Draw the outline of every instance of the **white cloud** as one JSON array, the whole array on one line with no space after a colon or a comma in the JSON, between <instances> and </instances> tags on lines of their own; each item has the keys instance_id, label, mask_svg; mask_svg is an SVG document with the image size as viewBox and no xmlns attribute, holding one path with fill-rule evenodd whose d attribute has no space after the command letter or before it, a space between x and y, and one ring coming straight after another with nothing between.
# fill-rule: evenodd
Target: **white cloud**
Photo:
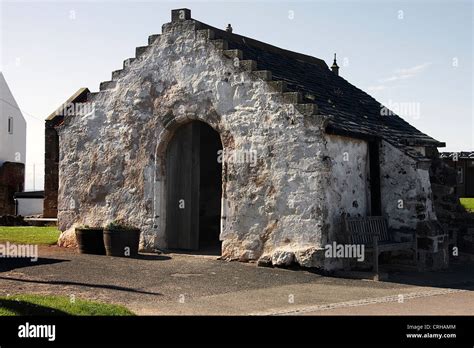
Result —
<instances>
[{"instance_id":1,"label":"white cloud","mask_svg":"<svg viewBox=\"0 0 474 348\"><path fill-rule=\"evenodd\" d=\"M387 86L385 85L373 85L375 86L371 86L367 87L367 90L372 92L376 92L381 91L387 89Z\"/></svg>"},{"instance_id":2,"label":"white cloud","mask_svg":"<svg viewBox=\"0 0 474 348\"><path fill-rule=\"evenodd\" d=\"M383 79L379 81L385 83L387 82L391 82L411 78L419 74L425 70L430 64L431 66L431 62L428 62L408 68L403 68L395 70L393 75L390 77Z\"/></svg>"}]
</instances>

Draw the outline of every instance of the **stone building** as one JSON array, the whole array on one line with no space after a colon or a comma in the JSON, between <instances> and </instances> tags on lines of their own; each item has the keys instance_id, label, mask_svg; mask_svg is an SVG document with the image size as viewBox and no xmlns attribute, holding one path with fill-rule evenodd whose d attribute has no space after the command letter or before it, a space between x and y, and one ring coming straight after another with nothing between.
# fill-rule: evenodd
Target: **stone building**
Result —
<instances>
[{"instance_id":1,"label":"stone building","mask_svg":"<svg viewBox=\"0 0 474 348\"><path fill-rule=\"evenodd\" d=\"M461 152L444 152L440 154L440 157L450 166L456 171L456 192L459 197L474 197L474 151L465 151Z\"/></svg>"},{"instance_id":2,"label":"stone building","mask_svg":"<svg viewBox=\"0 0 474 348\"><path fill-rule=\"evenodd\" d=\"M188 9L172 10L172 22L163 25L162 34L149 36L149 45L136 48L136 57L125 60L122 70L113 71L111 81L101 83L99 92L93 93L81 88L67 103L77 106L93 105L92 109L82 113L81 107L73 107L74 115L58 110L46 122L46 206L54 214L57 189L57 208L62 245L74 242L69 239L76 224L103 225L113 220L123 220L142 229L141 247L146 250L161 249L199 249L213 244L220 247L222 258L228 260L260 260L279 265L294 262L306 267L339 268L341 260L324 258L324 246L336 240L341 231L343 214L354 216L383 215L399 238L417 239L417 230L423 236L441 236L433 204L429 171L431 162L425 153L445 145L422 133L381 105L374 99L339 76L336 61L330 69L323 60L272 46L231 32L217 29L193 19ZM430 253L445 261L447 251L442 240L434 238Z\"/></svg>"}]
</instances>

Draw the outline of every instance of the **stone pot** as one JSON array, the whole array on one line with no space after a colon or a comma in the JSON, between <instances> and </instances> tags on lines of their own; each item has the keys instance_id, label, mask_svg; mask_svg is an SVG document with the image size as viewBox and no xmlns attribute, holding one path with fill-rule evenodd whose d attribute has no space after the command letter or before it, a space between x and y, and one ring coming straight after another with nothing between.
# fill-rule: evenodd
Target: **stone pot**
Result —
<instances>
[{"instance_id":1,"label":"stone pot","mask_svg":"<svg viewBox=\"0 0 474 348\"><path fill-rule=\"evenodd\" d=\"M104 229L103 236L103 240L107 256L130 257L136 257L138 253L140 234L140 229L134 228L122 228L108 227Z\"/></svg>"},{"instance_id":2,"label":"stone pot","mask_svg":"<svg viewBox=\"0 0 474 348\"><path fill-rule=\"evenodd\" d=\"M76 227L75 230L76 239L80 253L87 254L105 255L105 250L103 238L103 228L99 228L81 227Z\"/></svg>"}]
</instances>

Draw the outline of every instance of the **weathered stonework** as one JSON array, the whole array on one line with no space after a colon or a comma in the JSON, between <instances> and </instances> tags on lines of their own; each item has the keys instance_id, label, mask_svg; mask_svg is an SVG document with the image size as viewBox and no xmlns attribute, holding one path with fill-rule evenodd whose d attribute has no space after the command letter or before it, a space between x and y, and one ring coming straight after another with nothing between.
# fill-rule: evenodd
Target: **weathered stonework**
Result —
<instances>
[{"instance_id":1,"label":"weathered stonework","mask_svg":"<svg viewBox=\"0 0 474 348\"><path fill-rule=\"evenodd\" d=\"M218 131L225 149L250 148L257 151L258 165L252 168L248 164L230 163L225 167L223 186L226 222L221 233L223 259L255 260L264 254L280 253L280 250L320 246L325 220L323 186L327 176L323 156L317 155L326 151L321 141L323 123L319 118L309 119L282 102L280 95L269 88L266 82L233 65L233 61L225 58L205 37L199 37L192 23L185 21L165 25L163 33L128 69L116 82L115 88L101 92L94 97L95 113L86 116L65 118L63 125L58 128L60 140L59 226L61 230L71 229L76 224L102 225L114 219L123 219L143 229L141 247L145 249L166 248L165 225L165 174L164 152L173 132L181 125L192 120L203 121Z\"/></svg>"},{"instance_id":2,"label":"weathered stonework","mask_svg":"<svg viewBox=\"0 0 474 348\"><path fill-rule=\"evenodd\" d=\"M381 165L382 210L388 218L389 226L394 229L416 229L418 223L422 221L436 220L436 216L433 207L430 178L429 177L429 167L424 168L420 168L418 163L413 159L407 156L398 149L386 142L382 142L380 159Z\"/></svg>"},{"instance_id":3,"label":"weathered stonework","mask_svg":"<svg viewBox=\"0 0 474 348\"><path fill-rule=\"evenodd\" d=\"M434 205L438 220L443 230L447 235L447 240L446 242L449 246L449 256L455 259L460 257L460 253L474 254L474 213L468 213L459 202L460 194L464 192L458 190L459 186L457 181L455 169L442 159L436 148L428 148L427 155L432 161L430 168L430 179L432 186ZM440 263L435 259L428 257L428 261L435 263ZM440 255L439 257L444 259L446 255Z\"/></svg>"},{"instance_id":4,"label":"weathered stonework","mask_svg":"<svg viewBox=\"0 0 474 348\"><path fill-rule=\"evenodd\" d=\"M417 238L417 267L421 270L445 269L449 264L448 245L448 231L439 223L435 208L430 175L430 169L431 161L417 162L389 144L382 143L381 169L383 206L384 214L389 217L389 226L399 232L394 236L401 241L408 241ZM414 148L418 151L425 155L425 148Z\"/></svg>"}]
</instances>

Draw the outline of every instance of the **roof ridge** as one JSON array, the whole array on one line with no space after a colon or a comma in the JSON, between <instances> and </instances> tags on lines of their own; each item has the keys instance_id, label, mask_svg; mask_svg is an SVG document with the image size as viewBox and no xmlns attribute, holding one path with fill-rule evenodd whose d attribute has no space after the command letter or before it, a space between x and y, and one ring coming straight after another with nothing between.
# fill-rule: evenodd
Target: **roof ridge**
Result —
<instances>
[{"instance_id":1,"label":"roof ridge","mask_svg":"<svg viewBox=\"0 0 474 348\"><path fill-rule=\"evenodd\" d=\"M325 61L319 58L305 54L288 50L245 36L233 33L230 33L226 31L212 26L194 19L191 19L195 22L203 29L208 29L212 30L219 35L218 39L228 39L232 36L232 40L238 39L242 41L243 44L251 43L255 46L265 49L270 52L277 53L306 63L320 66L329 69L329 68Z\"/></svg>"}]
</instances>

